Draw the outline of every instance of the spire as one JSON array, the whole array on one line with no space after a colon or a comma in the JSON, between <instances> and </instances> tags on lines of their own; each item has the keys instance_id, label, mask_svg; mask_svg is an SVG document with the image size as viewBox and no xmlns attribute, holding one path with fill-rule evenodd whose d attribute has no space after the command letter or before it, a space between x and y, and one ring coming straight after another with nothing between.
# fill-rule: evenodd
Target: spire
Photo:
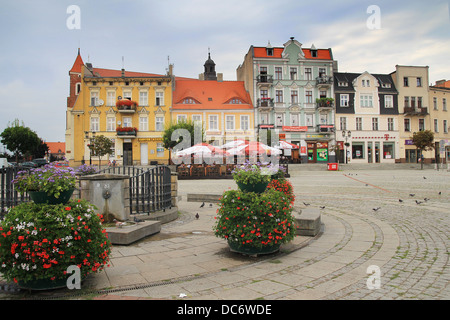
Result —
<instances>
[{"instance_id":1,"label":"spire","mask_svg":"<svg viewBox=\"0 0 450 320\"><path fill-rule=\"evenodd\" d=\"M208 48L208 61L207 59L204 65L204 80L217 80L217 78L215 68L215 64L210 55L210 48Z\"/></svg>"},{"instance_id":2,"label":"spire","mask_svg":"<svg viewBox=\"0 0 450 320\"><path fill-rule=\"evenodd\" d=\"M80 48L78 48L78 53L75 61L72 67L69 72L70 73L81 73L81 69L84 64L83 60L80 53Z\"/></svg>"}]
</instances>

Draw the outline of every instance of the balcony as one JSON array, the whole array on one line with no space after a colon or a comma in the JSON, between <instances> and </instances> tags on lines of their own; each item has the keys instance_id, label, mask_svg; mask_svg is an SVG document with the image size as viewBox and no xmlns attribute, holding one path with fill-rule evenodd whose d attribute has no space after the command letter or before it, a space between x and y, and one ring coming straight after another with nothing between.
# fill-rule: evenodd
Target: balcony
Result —
<instances>
[{"instance_id":1,"label":"balcony","mask_svg":"<svg viewBox=\"0 0 450 320\"><path fill-rule=\"evenodd\" d=\"M116 106L119 113L135 113L138 104L135 102L127 99L117 100Z\"/></svg>"},{"instance_id":2,"label":"balcony","mask_svg":"<svg viewBox=\"0 0 450 320\"><path fill-rule=\"evenodd\" d=\"M132 127L118 127L116 130L117 137L120 138L135 138L137 134L137 129Z\"/></svg>"},{"instance_id":3,"label":"balcony","mask_svg":"<svg viewBox=\"0 0 450 320\"><path fill-rule=\"evenodd\" d=\"M332 98L320 98L316 99L316 106L318 109L323 110L329 109L330 110L334 108L334 99Z\"/></svg>"},{"instance_id":4,"label":"balcony","mask_svg":"<svg viewBox=\"0 0 450 320\"><path fill-rule=\"evenodd\" d=\"M272 75L264 74L259 74L256 79L258 85L261 86L268 86L272 85L273 81L273 77Z\"/></svg>"},{"instance_id":5,"label":"balcony","mask_svg":"<svg viewBox=\"0 0 450 320\"><path fill-rule=\"evenodd\" d=\"M319 87L323 87L331 86L333 83L333 78L330 76L323 75L316 78L316 85Z\"/></svg>"},{"instance_id":6,"label":"balcony","mask_svg":"<svg viewBox=\"0 0 450 320\"><path fill-rule=\"evenodd\" d=\"M428 115L428 108L426 107L404 107L404 114L412 116L418 115L416 116L427 115Z\"/></svg>"},{"instance_id":7,"label":"balcony","mask_svg":"<svg viewBox=\"0 0 450 320\"><path fill-rule=\"evenodd\" d=\"M261 98L257 100L257 107L260 108L273 108L274 106L274 102L273 98Z\"/></svg>"},{"instance_id":8,"label":"balcony","mask_svg":"<svg viewBox=\"0 0 450 320\"><path fill-rule=\"evenodd\" d=\"M316 132L323 133L333 133L335 130L334 124L319 124L321 125L317 125L317 127Z\"/></svg>"}]
</instances>

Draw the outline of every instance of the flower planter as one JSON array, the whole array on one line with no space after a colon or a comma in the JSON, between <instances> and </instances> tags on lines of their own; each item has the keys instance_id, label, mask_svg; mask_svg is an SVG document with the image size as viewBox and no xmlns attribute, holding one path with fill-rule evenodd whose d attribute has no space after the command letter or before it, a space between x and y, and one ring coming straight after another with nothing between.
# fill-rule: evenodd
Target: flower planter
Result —
<instances>
[{"instance_id":1,"label":"flower planter","mask_svg":"<svg viewBox=\"0 0 450 320\"><path fill-rule=\"evenodd\" d=\"M19 280L18 282L18 286L22 289L31 290L50 290L59 289L67 287L67 279L57 279L53 280L49 279L36 279L38 280L33 280L25 282Z\"/></svg>"},{"instance_id":2,"label":"flower planter","mask_svg":"<svg viewBox=\"0 0 450 320\"><path fill-rule=\"evenodd\" d=\"M61 192L59 198L57 198L53 195L48 195L47 192L33 191L29 191L30 198L36 203L39 204L64 204L68 202L74 191L74 189L71 189Z\"/></svg>"},{"instance_id":3,"label":"flower planter","mask_svg":"<svg viewBox=\"0 0 450 320\"><path fill-rule=\"evenodd\" d=\"M261 247L257 247L253 245L249 244L244 244L236 242L231 241L227 241L231 251L234 252L243 254L248 255L258 255L269 254L274 253L279 251L281 245L279 244L267 245Z\"/></svg>"},{"instance_id":4,"label":"flower planter","mask_svg":"<svg viewBox=\"0 0 450 320\"><path fill-rule=\"evenodd\" d=\"M240 190L246 192L250 192L261 193L265 191L267 187L268 183L269 182L262 182L254 184L245 184L240 182L236 182Z\"/></svg>"}]
</instances>

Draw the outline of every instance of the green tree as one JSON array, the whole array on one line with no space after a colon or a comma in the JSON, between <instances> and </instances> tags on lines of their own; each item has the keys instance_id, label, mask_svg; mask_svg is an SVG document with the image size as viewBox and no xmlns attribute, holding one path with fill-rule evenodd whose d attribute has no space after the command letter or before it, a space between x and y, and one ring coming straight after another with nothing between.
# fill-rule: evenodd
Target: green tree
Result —
<instances>
[{"instance_id":1,"label":"green tree","mask_svg":"<svg viewBox=\"0 0 450 320\"><path fill-rule=\"evenodd\" d=\"M162 138L163 138L163 145L165 149L172 150L176 146L181 143L185 146L193 146L194 144L204 142L204 133L203 126L199 124L198 125L190 121L182 121L175 124L173 123L164 130ZM184 139L191 139L186 142Z\"/></svg>"},{"instance_id":2,"label":"green tree","mask_svg":"<svg viewBox=\"0 0 450 320\"><path fill-rule=\"evenodd\" d=\"M101 167L101 157L105 155L113 153L112 152L113 144L112 140L102 135L99 135L94 137L89 145L89 147L93 155L99 157L99 170Z\"/></svg>"},{"instance_id":3,"label":"green tree","mask_svg":"<svg viewBox=\"0 0 450 320\"><path fill-rule=\"evenodd\" d=\"M424 151L433 150L434 148L434 134L432 131L428 130L422 130L424 131L414 132L413 135L412 139L413 143L419 151L421 162L421 169L423 169L423 163L422 152Z\"/></svg>"},{"instance_id":4,"label":"green tree","mask_svg":"<svg viewBox=\"0 0 450 320\"><path fill-rule=\"evenodd\" d=\"M7 128L0 134L1 139L1 143L10 151L14 154L17 163L20 157L34 155L39 149L42 143L43 143L36 133L29 128L24 126L23 121L21 125L17 118L13 123L9 123Z\"/></svg>"}]
</instances>

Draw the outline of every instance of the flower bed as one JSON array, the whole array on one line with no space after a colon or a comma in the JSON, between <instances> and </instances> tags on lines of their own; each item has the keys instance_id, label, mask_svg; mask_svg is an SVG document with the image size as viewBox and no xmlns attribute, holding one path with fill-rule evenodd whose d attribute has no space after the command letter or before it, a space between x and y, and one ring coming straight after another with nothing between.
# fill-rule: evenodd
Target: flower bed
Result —
<instances>
[{"instance_id":1,"label":"flower bed","mask_svg":"<svg viewBox=\"0 0 450 320\"><path fill-rule=\"evenodd\" d=\"M75 172L71 167L65 168L56 167L50 164L42 167L29 170L19 171L13 182L17 191L21 193L32 191L44 192L57 198L65 191L72 190L75 188L76 182Z\"/></svg>"},{"instance_id":2,"label":"flower bed","mask_svg":"<svg viewBox=\"0 0 450 320\"><path fill-rule=\"evenodd\" d=\"M56 282L68 277L66 269L70 266L79 266L83 278L89 274L102 271L109 261L111 244L102 225L102 217L95 213L95 207L84 200L71 200L64 204L55 205L28 203L20 204L9 211L0 225L0 272L6 280L18 282L24 284L38 280L47 279Z\"/></svg>"}]
</instances>

